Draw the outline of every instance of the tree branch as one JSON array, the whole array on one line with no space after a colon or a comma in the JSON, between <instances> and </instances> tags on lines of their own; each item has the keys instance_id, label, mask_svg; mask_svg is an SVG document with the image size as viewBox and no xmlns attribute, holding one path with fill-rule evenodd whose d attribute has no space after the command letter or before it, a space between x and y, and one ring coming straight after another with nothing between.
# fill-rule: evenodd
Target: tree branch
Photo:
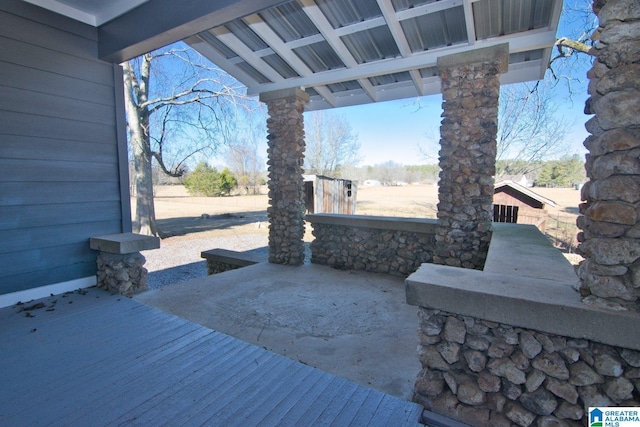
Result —
<instances>
[{"instance_id":1,"label":"tree branch","mask_svg":"<svg viewBox=\"0 0 640 427\"><path fill-rule=\"evenodd\" d=\"M582 42L571 40L565 37L557 39L555 43L558 52L561 57L567 57L571 56L574 51L587 54L592 55L590 46ZM571 49L570 51L566 51L565 48Z\"/></svg>"}]
</instances>

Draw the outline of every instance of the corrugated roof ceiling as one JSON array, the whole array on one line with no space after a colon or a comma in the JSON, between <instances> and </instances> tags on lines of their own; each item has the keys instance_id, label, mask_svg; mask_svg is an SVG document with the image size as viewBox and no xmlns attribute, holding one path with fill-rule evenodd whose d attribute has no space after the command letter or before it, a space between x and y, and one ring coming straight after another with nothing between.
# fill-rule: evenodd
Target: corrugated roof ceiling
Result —
<instances>
[{"instance_id":1,"label":"corrugated roof ceiling","mask_svg":"<svg viewBox=\"0 0 640 427\"><path fill-rule=\"evenodd\" d=\"M510 71L501 77L504 83L541 79L547 66L556 33L562 0L293 0L273 8L236 20L189 38L187 42L216 64L245 84L251 94L302 86L312 97L308 109L320 109L426 95L440 92L440 83L435 70L437 57L509 42L510 48Z\"/></svg>"}]
</instances>

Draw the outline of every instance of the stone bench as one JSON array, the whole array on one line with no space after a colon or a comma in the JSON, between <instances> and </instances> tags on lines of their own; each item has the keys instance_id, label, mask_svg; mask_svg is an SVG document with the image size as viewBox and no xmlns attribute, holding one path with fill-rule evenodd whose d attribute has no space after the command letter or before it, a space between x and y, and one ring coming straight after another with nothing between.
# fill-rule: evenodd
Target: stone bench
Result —
<instances>
[{"instance_id":1,"label":"stone bench","mask_svg":"<svg viewBox=\"0 0 640 427\"><path fill-rule=\"evenodd\" d=\"M140 251L160 248L160 241L159 237L128 233L119 233L90 238L90 248L99 251L97 259L97 286L111 292L130 296L148 289L147 280L147 270L143 267L146 261Z\"/></svg>"},{"instance_id":2,"label":"stone bench","mask_svg":"<svg viewBox=\"0 0 640 427\"><path fill-rule=\"evenodd\" d=\"M256 264L262 261L259 257L254 255L236 251L216 248L211 250L201 252L201 257L206 259L207 267L207 274L210 275L244 267Z\"/></svg>"}]
</instances>

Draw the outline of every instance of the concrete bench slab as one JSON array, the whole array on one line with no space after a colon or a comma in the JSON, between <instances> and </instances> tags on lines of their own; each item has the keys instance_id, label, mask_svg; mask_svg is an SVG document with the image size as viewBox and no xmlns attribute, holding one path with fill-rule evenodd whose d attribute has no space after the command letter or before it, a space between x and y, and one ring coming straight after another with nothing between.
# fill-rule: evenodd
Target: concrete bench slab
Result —
<instances>
[{"instance_id":1,"label":"concrete bench slab","mask_svg":"<svg viewBox=\"0 0 640 427\"><path fill-rule=\"evenodd\" d=\"M160 239L154 236L150 236L131 233L119 233L90 238L90 248L92 249L115 254L126 254L160 248Z\"/></svg>"}]
</instances>

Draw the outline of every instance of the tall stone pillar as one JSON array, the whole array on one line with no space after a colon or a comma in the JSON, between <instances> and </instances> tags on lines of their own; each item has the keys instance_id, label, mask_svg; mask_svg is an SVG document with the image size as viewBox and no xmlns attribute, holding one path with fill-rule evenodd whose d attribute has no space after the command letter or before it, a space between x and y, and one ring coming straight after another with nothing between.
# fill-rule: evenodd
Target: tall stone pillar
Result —
<instances>
[{"instance_id":1,"label":"tall stone pillar","mask_svg":"<svg viewBox=\"0 0 640 427\"><path fill-rule=\"evenodd\" d=\"M599 28L595 34L598 41L592 51L597 59L588 74L590 99L586 103L585 113L596 115L587 122L586 127L590 134L584 144L588 150L586 170L589 180L582 188L582 202L577 223L581 231L578 236L580 244L578 249L585 258L579 267L580 291L588 303L638 311L640 298L640 3L636 0L596 0L593 11L599 16Z\"/></svg>"},{"instance_id":2,"label":"tall stone pillar","mask_svg":"<svg viewBox=\"0 0 640 427\"><path fill-rule=\"evenodd\" d=\"M260 100L267 104L269 115L267 122L269 135L268 136L269 206L267 210L269 219L269 263L298 265L304 262L304 214L305 210L304 195L303 168L305 147L303 115L305 105L310 99L304 91L297 89L291 89L260 94Z\"/></svg>"},{"instance_id":3,"label":"tall stone pillar","mask_svg":"<svg viewBox=\"0 0 640 427\"><path fill-rule=\"evenodd\" d=\"M433 263L459 267L481 269L484 264L491 236L492 208L496 155L496 143L500 74L508 70L508 45L504 44L471 52L438 58L438 70L442 82L443 108L441 131L439 198L437 216L436 249Z\"/></svg>"}]
</instances>

